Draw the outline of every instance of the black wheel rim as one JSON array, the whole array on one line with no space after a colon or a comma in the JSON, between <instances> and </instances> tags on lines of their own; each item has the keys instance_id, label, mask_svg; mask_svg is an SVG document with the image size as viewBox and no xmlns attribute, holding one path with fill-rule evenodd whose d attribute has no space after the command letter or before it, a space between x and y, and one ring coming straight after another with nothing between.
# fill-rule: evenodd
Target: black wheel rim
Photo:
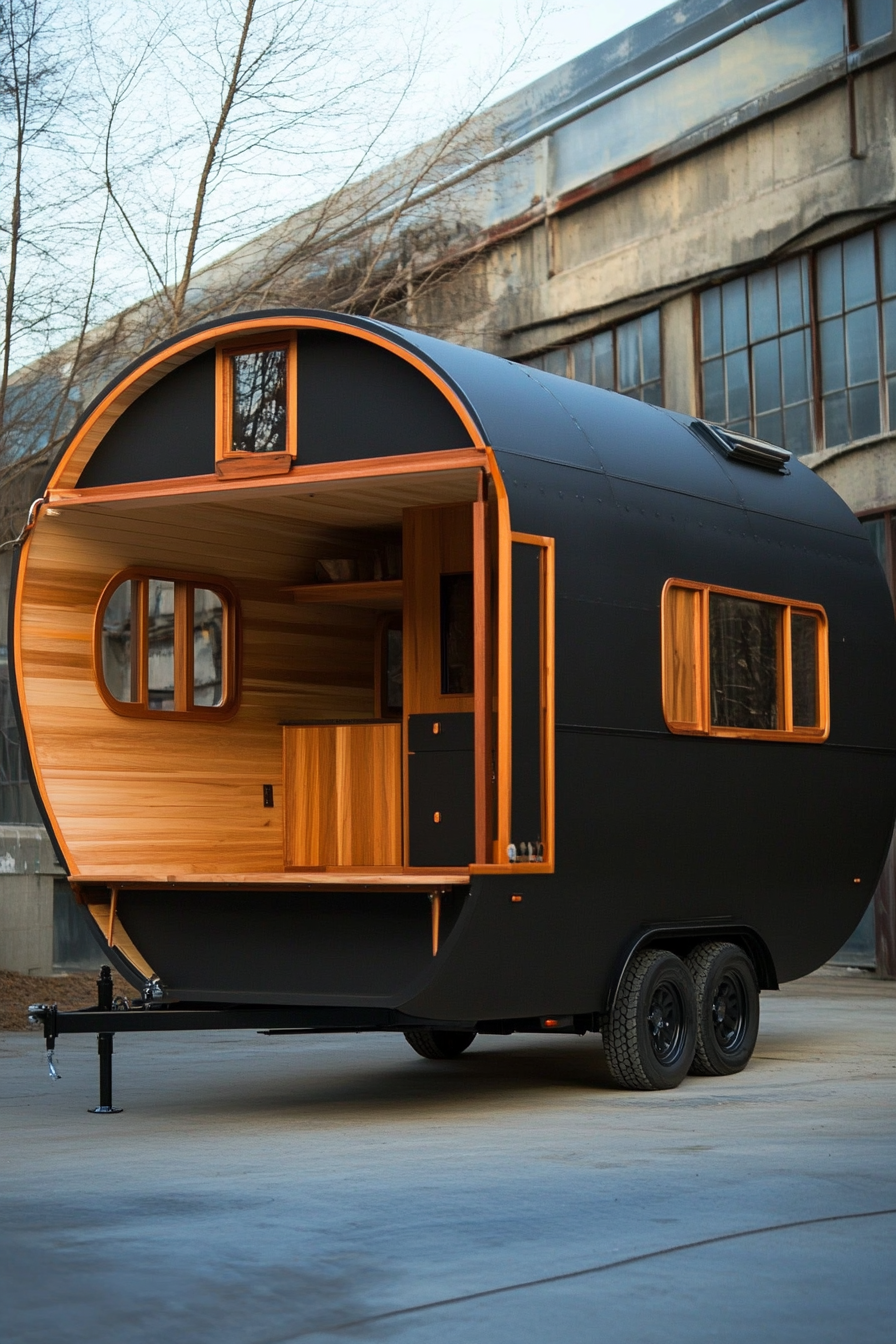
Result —
<instances>
[{"instance_id":1,"label":"black wheel rim","mask_svg":"<svg viewBox=\"0 0 896 1344\"><path fill-rule=\"evenodd\" d=\"M648 1032L654 1056L661 1065L668 1066L676 1063L683 1049L685 1015L682 997L678 986L669 981L662 981L654 988L647 1014Z\"/></svg>"},{"instance_id":2,"label":"black wheel rim","mask_svg":"<svg viewBox=\"0 0 896 1344\"><path fill-rule=\"evenodd\" d=\"M746 987L742 978L736 971L726 971L717 982L713 991L711 1009L713 1034L718 1048L724 1053L729 1054L737 1051L742 1045L747 1028L748 1006Z\"/></svg>"}]
</instances>

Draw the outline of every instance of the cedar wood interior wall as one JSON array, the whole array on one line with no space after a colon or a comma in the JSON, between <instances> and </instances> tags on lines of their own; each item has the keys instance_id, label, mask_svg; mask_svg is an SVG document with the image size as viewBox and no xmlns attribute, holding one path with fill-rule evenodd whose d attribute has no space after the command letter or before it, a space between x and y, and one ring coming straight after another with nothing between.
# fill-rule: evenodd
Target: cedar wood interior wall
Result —
<instances>
[{"instance_id":1,"label":"cedar wood interior wall","mask_svg":"<svg viewBox=\"0 0 896 1344\"><path fill-rule=\"evenodd\" d=\"M120 865L135 873L171 864L171 872L283 871L281 719L372 716L375 612L343 607L296 604L279 586L312 580L314 559L331 554L352 555L351 531L295 523L275 501L267 501L263 517L232 504L118 508L115 513L87 507L69 510L36 531L28 558L27 593L21 620L21 658L37 763L74 867ZM93 622L101 590L116 571L132 564L229 577L240 595L242 614L242 696L240 712L228 722L127 719L106 708L95 685L92 657ZM274 809L262 807L264 783L274 784Z\"/></svg>"}]
</instances>

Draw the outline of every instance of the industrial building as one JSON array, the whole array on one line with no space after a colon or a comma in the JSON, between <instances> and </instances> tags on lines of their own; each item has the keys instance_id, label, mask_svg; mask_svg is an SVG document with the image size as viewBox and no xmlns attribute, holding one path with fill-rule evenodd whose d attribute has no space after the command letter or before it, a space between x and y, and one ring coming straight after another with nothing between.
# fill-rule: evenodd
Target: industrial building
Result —
<instances>
[{"instance_id":1,"label":"industrial building","mask_svg":"<svg viewBox=\"0 0 896 1344\"><path fill-rule=\"evenodd\" d=\"M892 589L896 589L896 31L893 0L680 1L547 75L483 114L479 157L419 189L419 221L438 218L453 227L414 231L414 210L407 214L405 238L418 249L416 277L390 320L761 437L791 450L834 487L867 526ZM22 775L7 695L0 682L0 965L36 971L77 962L63 884L54 870ZM896 861L892 849L879 888L846 958L896 976ZM272 243L264 238L240 250L218 268L251 267ZM301 215L279 227L278 239L301 226ZM781 798L776 806L798 809L799 798Z\"/></svg>"}]
</instances>

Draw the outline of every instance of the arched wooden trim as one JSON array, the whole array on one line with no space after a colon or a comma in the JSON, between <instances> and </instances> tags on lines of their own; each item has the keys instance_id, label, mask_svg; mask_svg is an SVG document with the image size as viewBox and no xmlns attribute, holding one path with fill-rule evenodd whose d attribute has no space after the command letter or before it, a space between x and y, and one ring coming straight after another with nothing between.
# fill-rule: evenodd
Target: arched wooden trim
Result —
<instances>
[{"instance_id":1,"label":"arched wooden trim","mask_svg":"<svg viewBox=\"0 0 896 1344\"><path fill-rule=\"evenodd\" d=\"M185 337L150 356L110 389L76 433L51 477L49 488L73 488L96 448L119 416L145 391L174 369L223 341L251 339L253 334L273 334L286 330L315 329L336 331L377 345L413 366L439 390L453 408L468 432L473 446L481 449L486 445L471 413L454 389L423 359L383 335L334 320L283 315L243 320L236 319Z\"/></svg>"}]
</instances>

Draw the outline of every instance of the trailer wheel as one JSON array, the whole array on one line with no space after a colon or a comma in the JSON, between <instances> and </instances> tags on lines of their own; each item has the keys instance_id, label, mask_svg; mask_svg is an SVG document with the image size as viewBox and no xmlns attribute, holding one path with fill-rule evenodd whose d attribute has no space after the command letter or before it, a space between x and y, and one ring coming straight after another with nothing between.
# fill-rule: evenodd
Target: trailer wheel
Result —
<instances>
[{"instance_id":1,"label":"trailer wheel","mask_svg":"<svg viewBox=\"0 0 896 1344\"><path fill-rule=\"evenodd\" d=\"M694 981L698 1008L697 1043L691 1073L705 1076L726 1076L743 1070L753 1053L758 1033L760 1008L756 973L751 958L737 945L721 942L708 942L696 946L685 960Z\"/></svg>"},{"instance_id":2,"label":"trailer wheel","mask_svg":"<svg viewBox=\"0 0 896 1344\"><path fill-rule=\"evenodd\" d=\"M405 1038L415 1051L424 1058L436 1060L444 1060L457 1058L470 1046L477 1034L476 1032L425 1029L421 1028L405 1032Z\"/></svg>"},{"instance_id":3,"label":"trailer wheel","mask_svg":"<svg viewBox=\"0 0 896 1344\"><path fill-rule=\"evenodd\" d=\"M697 1031L697 1010L693 981L683 962L670 951L649 949L637 953L626 968L614 1004L603 1029L603 1042L610 1070L617 1084L631 1090L657 1090L677 1087L689 1071L694 1055Z\"/></svg>"}]
</instances>

